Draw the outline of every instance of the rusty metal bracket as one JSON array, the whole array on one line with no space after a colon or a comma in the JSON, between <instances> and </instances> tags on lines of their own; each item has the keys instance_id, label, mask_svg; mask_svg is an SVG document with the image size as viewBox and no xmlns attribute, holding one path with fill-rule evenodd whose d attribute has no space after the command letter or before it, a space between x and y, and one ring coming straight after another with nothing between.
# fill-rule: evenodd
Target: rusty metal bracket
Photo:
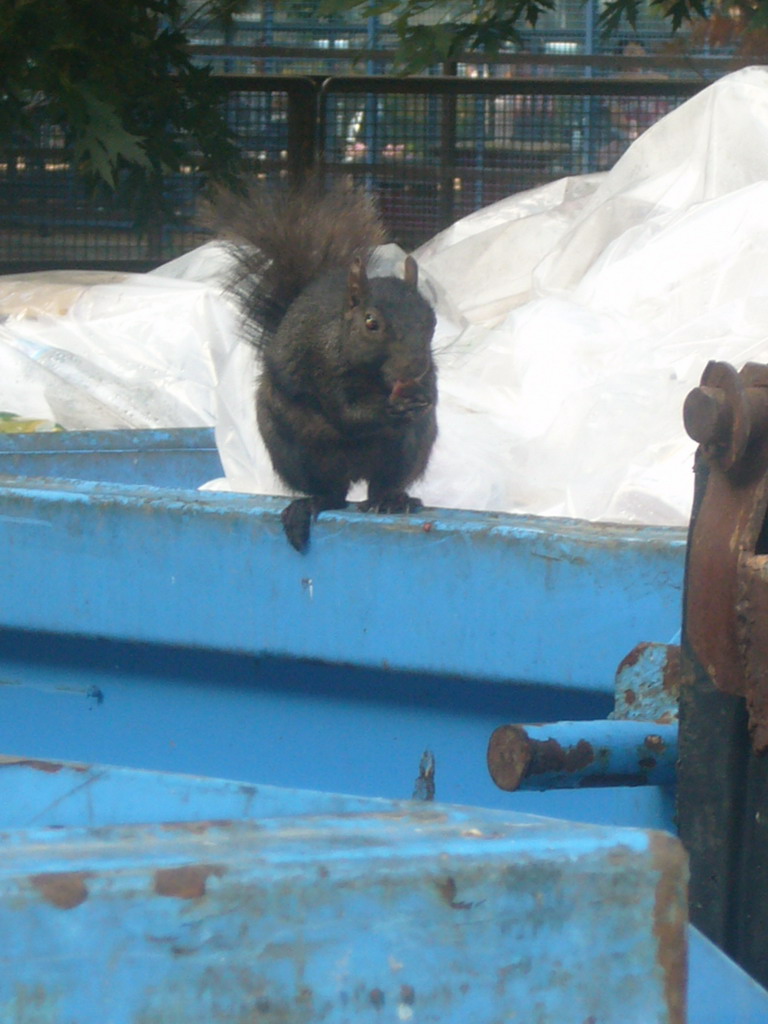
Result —
<instances>
[{"instance_id":1,"label":"rusty metal bracket","mask_svg":"<svg viewBox=\"0 0 768 1024\"><path fill-rule=\"evenodd\" d=\"M690 645L713 683L724 693L746 697L753 748L756 753L768 752L768 525L768 366L749 363L739 373L727 363L710 362L705 369L699 386L688 395L683 410L686 432L699 443L696 464L706 463L706 486L691 528L688 553L685 628Z\"/></svg>"}]
</instances>

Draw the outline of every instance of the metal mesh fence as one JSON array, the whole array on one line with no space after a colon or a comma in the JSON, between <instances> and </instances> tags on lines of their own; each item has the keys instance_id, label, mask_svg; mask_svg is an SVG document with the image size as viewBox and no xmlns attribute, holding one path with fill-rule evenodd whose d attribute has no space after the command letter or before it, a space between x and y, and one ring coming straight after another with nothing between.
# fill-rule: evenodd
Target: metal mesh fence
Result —
<instances>
[{"instance_id":1,"label":"metal mesh fence","mask_svg":"<svg viewBox=\"0 0 768 1024\"><path fill-rule=\"evenodd\" d=\"M213 26L193 33L192 42L203 59L219 72L241 74L348 74L358 72L385 73L393 70L392 54L396 43L395 33L378 17L365 18L350 11L345 17L322 17L312 10L317 4L305 3L302 16L263 0L253 0L247 11L236 16L224 34ZM378 58L361 59L359 55L362 51L382 51Z\"/></svg>"},{"instance_id":2,"label":"metal mesh fence","mask_svg":"<svg viewBox=\"0 0 768 1024\"><path fill-rule=\"evenodd\" d=\"M195 176L191 172L166 175L162 186L174 219L142 231L136 229L132 211L105 188L103 193L92 194L75 172L71 153L63 146L60 133L43 125L36 148L9 145L0 159L0 265L7 271L53 265L145 267L188 248L197 234L188 228L195 211Z\"/></svg>"},{"instance_id":3,"label":"metal mesh fence","mask_svg":"<svg viewBox=\"0 0 768 1024\"><path fill-rule=\"evenodd\" d=\"M329 174L353 175L376 193L392 238L406 248L413 248L461 216L508 195L563 176L608 169L639 134L698 89L701 83L648 80L397 78L378 77L316 78L240 76L228 78L227 119L237 138L247 170L268 178L298 172L316 160L324 160ZM166 177L163 186L173 217L140 233L135 230L131 212L110 196L90 197L77 178L60 132L42 124L36 147L6 147L0 162L0 266L5 272L37 265L124 266L157 264L193 247L206 237L196 224L201 177L190 170Z\"/></svg>"},{"instance_id":4,"label":"metal mesh fence","mask_svg":"<svg viewBox=\"0 0 768 1024\"><path fill-rule=\"evenodd\" d=\"M227 105L227 120L236 137L243 158L251 171L273 172L285 168L289 144L289 104L288 93L284 91L265 91L239 91L231 93Z\"/></svg>"},{"instance_id":5,"label":"metal mesh fence","mask_svg":"<svg viewBox=\"0 0 768 1024\"><path fill-rule=\"evenodd\" d=\"M683 84L549 80L545 81L477 80L457 84L441 79L433 80L426 91L412 94L409 83L383 82L375 93L356 91L354 78L328 82L323 93L325 163L333 173L347 173L361 179L378 194L382 211L393 238L406 248L413 248L458 218L509 195L566 176L609 169L640 134L693 93L697 87Z\"/></svg>"}]
</instances>

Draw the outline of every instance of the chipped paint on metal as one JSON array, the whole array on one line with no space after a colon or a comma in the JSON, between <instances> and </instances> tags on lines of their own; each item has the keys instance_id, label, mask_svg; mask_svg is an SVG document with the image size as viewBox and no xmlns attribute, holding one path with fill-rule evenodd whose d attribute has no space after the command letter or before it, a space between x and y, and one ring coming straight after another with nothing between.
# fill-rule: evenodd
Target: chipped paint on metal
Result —
<instances>
[{"instance_id":1,"label":"chipped paint on metal","mask_svg":"<svg viewBox=\"0 0 768 1024\"><path fill-rule=\"evenodd\" d=\"M220 878L226 873L226 868L220 865L200 864L194 864L171 868L158 869L155 873L153 887L158 896L177 898L183 900L200 899L206 895L208 879L212 877Z\"/></svg>"},{"instance_id":2,"label":"chipped paint on metal","mask_svg":"<svg viewBox=\"0 0 768 1024\"><path fill-rule=\"evenodd\" d=\"M660 833L651 835L651 851L655 868L658 872L654 909L654 931L657 941L657 961L663 976L670 1024L685 1024L687 1018L685 994L687 990L688 972L687 944L683 941L688 917L687 894L688 864L686 854L678 841Z\"/></svg>"},{"instance_id":3,"label":"chipped paint on metal","mask_svg":"<svg viewBox=\"0 0 768 1024\"><path fill-rule=\"evenodd\" d=\"M402 1022L437 1019L449 1024L501 1019L511 1005L539 1006L534 1019L545 1024L597 1015L599 1020L619 1024L632 1019L678 1024L667 1012L672 982L658 970L657 897L659 874L679 868L654 860L648 835L635 829L581 827L504 812L285 791L285 811L302 806L306 814L260 815L257 822L200 822L207 827L129 826L18 830L0 863L0 928L20 953L12 972L0 972L0 1009L12 1004L14 984L55 996L58 1016L39 1017L46 1024L72 1019L81 1024L207 1024L260 1021L266 1024L342 1024L364 1015ZM256 811L265 811L278 794L258 786ZM589 950L571 938L576 932L590 934ZM213 780L190 780L197 787Z\"/></svg>"},{"instance_id":4,"label":"chipped paint on metal","mask_svg":"<svg viewBox=\"0 0 768 1024\"><path fill-rule=\"evenodd\" d=\"M63 766L62 762L49 761L38 759L22 758L18 758L6 755L0 755L0 768L8 766L23 766L28 767L36 771L41 771L47 773L56 773L62 770Z\"/></svg>"},{"instance_id":5,"label":"chipped paint on metal","mask_svg":"<svg viewBox=\"0 0 768 1024\"><path fill-rule=\"evenodd\" d=\"M546 725L502 725L494 731L488 743L487 762L490 774L496 785L505 790L581 787L657 785L673 783L677 754L677 726L639 721L610 720L591 722L563 722Z\"/></svg>"},{"instance_id":6,"label":"chipped paint on metal","mask_svg":"<svg viewBox=\"0 0 768 1024\"><path fill-rule=\"evenodd\" d=\"M61 910L70 910L81 905L88 898L89 892L87 883L93 873L89 871L72 871L68 872L53 872L49 874L32 874L28 880L46 902Z\"/></svg>"},{"instance_id":7,"label":"chipped paint on metal","mask_svg":"<svg viewBox=\"0 0 768 1024\"><path fill-rule=\"evenodd\" d=\"M610 717L616 719L643 720L668 724L677 721L681 670L679 645L650 642L644 642L637 645L622 661L617 669L615 683L615 707Z\"/></svg>"}]
</instances>

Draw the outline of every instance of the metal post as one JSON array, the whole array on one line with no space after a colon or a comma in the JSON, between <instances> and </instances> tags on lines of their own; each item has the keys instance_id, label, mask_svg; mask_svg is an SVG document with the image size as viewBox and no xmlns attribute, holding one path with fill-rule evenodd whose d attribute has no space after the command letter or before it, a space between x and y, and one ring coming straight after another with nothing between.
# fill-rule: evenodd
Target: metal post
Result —
<instances>
[{"instance_id":1,"label":"metal post","mask_svg":"<svg viewBox=\"0 0 768 1024\"><path fill-rule=\"evenodd\" d=\"M455 93L445 93L441 98L440 133L440 164L438 214L438 228L442 230L454 222L454 181L456 158L457 127L456 123L457 107L457 98ZM444 75L455 77L457 70L457 62L446 62L443 68Z\"/></svg>"},{"instance_id":2,"label":"metal post","mask_svg":"<svg viewBox=\"0 0 768 1024\"><path fill-rule=\"evenodd\" d=\"M308 173L321 158L320 93L320 84L313 79L290 79L290 87L287 91L288 101L288 172L292 178L299 179Z\"/></svg>"},{"instance_id":3,"label":"metal post","mask_svg":"<svg viewBox=\"0 0 768 1024\"><path fill-rule=\"evenodd\" d=\"M592 169L590 165L595 134L593 127L600 101L599 98L586 96L583 101L582 108L582 121L580 129L580 137L574 140L574 149L577 149L577 157L575 173L587 173ZM585 25L584 46L585 54L590 56L595 53L595 48L597 13L597 0L587 0L584 10L585 14ZM592 79L593 75L593 66L589 64L584 67L584 77Z\"/></svg>"},{"instance_id":4,"label":"metal post","mask_svg":"<svg viewBox=\"0 0 768 1024\"><path fill-rule=\"evenodd\" d=\"M763 984L768 984L768 656L768 554L766 531L768 507L768 367L749 364L738 374L726 363L709 363L699 386L687 398L684 413L687 432L698 441L696 487L687 556L683 642L683 684L681 688L678 787L678 816L680 835L689 853L691 870L691 921Z\"/></svg>"}]
</instances>

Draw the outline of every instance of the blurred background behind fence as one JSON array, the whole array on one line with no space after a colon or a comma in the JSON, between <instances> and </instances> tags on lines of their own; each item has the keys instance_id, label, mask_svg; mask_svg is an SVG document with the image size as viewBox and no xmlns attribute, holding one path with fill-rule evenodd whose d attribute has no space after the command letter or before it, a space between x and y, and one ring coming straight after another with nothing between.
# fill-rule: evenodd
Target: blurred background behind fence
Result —
<instances>
[{"instance_id":1,"label":"blurred background behind fence","mask_svg":"<svg viewBox=\"0 0 768 1024\"><path fill-rule=\"evenodd\" d=\"M507 195L562 177L608 170L644 129L735 65L732 55L711 55L693 39L677 36L673 49L667 23L642 8L636 27L628 35L602 39L597 30L597 2L565 1L490 64L478 59L432 68L429 74L406 78L393 75L394 39L379 18L296 19L258 1L223 34L206 28L193 37L195 60L211 66L226 88L226 113L247 170L267 178L301 172L321 160L329 175L350 174L376 192L392 239L410 250L458 219ZM174 257L207 240L197 221L202 175L190 165L164 178L166 217L140 232L129 209L116 197L93 197L79 178L63 131L41 119L33 145L13 138L0 139L0 273L73 266L145 270Z\"/></svg>"}]
</instances>

